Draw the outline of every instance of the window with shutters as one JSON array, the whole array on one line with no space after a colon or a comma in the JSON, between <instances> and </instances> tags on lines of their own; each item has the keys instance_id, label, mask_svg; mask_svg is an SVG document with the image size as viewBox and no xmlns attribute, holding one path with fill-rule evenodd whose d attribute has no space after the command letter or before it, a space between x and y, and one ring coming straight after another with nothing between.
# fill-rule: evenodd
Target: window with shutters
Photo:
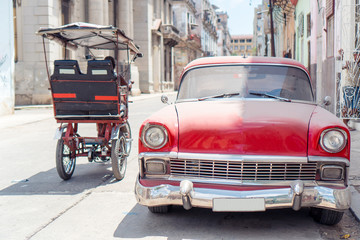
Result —
<instances>
[{"instance_id":1,"label":"window with shutters","mask_svg":"<svg viewBox=\"0 0 360 240\"><path fill-rule=\"evenodd\" d=\"M304 33L304 14L302 13L301 12L298 18L298 32L300 37L303 37Z\"/></svg>"},{"instance_id":2,"label":"window with shutters","mask_svg":"<svg viewBox=\"0 0 360 240\"><path fill-rule=\"evenodd\" d=\"M333 57L334 55L334 16L332 16L327 19L327 32L326 36L327 40L327 45L326 49L327 53L327 57Z\"/></svg>"},{"instance_id":3,"label":"window with shutters","mask_svg":"<svg viewBox=\"0 0 360 240\"><path fill-rule=\"evenodd\" d=\"M14 33L14 58L15 62L18 62L18 43L17 45L18 40L18 36L17 19L17 10L16 12L17 6L17 2L14 0L13 1L13 17Z\"/></svg>"},{"instance_id":4,"label":"window with shutters","mask_svg":"<svg viewBox=\"0 0 360 240\"><path fill-rule=\"evenodd\" d=\"M307 37L310 37L311 35L311 17L310 13L308 14L307 15Z\"/></svg>"},{"instance_id":5,"label":"window with shutters","mask_svg":"<svg viewBox=\"0 0 360 240\"><path fill-rule=\"evenodd\" d=\"M334 16L334 0L326 0L326 17L328 18L332 16L333 14Z\"/></svg>"}]
</instances>

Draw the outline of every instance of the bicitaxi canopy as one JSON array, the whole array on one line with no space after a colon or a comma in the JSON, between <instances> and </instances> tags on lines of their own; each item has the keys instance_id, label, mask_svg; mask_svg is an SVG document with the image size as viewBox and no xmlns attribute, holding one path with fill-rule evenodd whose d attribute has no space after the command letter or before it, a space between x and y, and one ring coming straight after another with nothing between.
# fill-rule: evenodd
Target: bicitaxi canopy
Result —
<instances>
[{"instance_id":1,"label":"bicitaxi canopy","mask_svg":"<svg viewBox=\"0 0 360 240\"><path fill-rule=\"evenodd\" d=\"M124 32L116 27L99 25L81 22L77 22L58 27L50 28L40 28L37 34L42 36L47 39L56 41L65 47L75 50L79 46L88 48L92 49L113 50L129 50L133 54L140 57L142 55L139 50L138 46L136 46L132 39L126 36Z\"/></svg>"}]
</instances>

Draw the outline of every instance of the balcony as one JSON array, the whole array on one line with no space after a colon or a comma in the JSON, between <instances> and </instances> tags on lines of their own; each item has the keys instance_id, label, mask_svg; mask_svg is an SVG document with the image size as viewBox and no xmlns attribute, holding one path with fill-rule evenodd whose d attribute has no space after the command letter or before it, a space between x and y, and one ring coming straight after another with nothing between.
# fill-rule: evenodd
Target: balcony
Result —
<instances>
[{"instance_id":1,"label":"balcony","mask_svg":"<svg viewBox=\"0 0 360 240\"><path fill-rule=\"evenodd\" d=\"M173 25L169 24L164 24L163 26L162 24L162 29L164 41L164 44L170 46L170 47L174 47L176 45L180 42L179 30Z\"/></svg>"},{"instance_id":2,"label":"balcony","mask_svg":"<svg viewBox=\"0 0 360 240\"><path fill-rule=\"evenodd\" d=\"M192 8L195 13L196 11L196 5L194 0L174 0L172 1L179 2L184 2L188 4L188 7L189 5L191 9Z\"/></svg>"},{"instance_id":3,"label":"balcony","mask_svg":"<svg viewBox=\"0 0 360 240\"><path fill-rule=\"evenodd\" d=\"M192 43L194 45L199 48L201 48L201 40L200 36L199 36L196 34L190 34L188 37L188 42Z\"/></svg>"},{"instance_id":4,"label":"balcony","mask_svg":"<svg viewBox=\"0 0 360 240\"><path fill-rule=\"evenodd\" d=\"M217 37L216 28L216 27L213 22L209 10L204 10L204 12L203 19L202 19L204 27L209 31L209 33L213 34L216 38Z\"/></svg>"}]
</instances>

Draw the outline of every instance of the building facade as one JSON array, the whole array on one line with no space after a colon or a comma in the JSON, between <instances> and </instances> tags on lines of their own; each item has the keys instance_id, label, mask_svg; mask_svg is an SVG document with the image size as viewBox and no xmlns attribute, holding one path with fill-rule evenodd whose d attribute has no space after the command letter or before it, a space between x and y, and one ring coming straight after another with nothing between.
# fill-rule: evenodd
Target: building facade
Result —
<instances>
[{"instance_id":1,"label":"building facade","mask_svg":"<svg viewBox=\"0 0 360 240\"><path fill-rule=\"evenodd\" d=\"M159 1L161 0L145 0L141 1L137 1L134 10L134 40L140 45L140 49L143 53L144 57L138 60L136 64L139 68L140 88L141 92L147 93L168 91L174 89L174 57L173 47L178 43L180 39L178 34L179 32L173 23L173 18L174 19L171 0Z\"/></svg>"},{"instance_id":2,"label":"building facade","mask_svg":"<svg viewBox=\"0 0 360 240\"><path fill-rule=\"evenodd\" d=\"M345 119L360 119L360 94L359 90L360 82L360 0L324 0L320 1L298 0L290 0L284 1L272 0L273 6L275 48L277 57L288 57L293 58L299 61L307 68L310 73L317 102L321 104L326 95L332 97L332 104L325 107L330 111L337 114L338 117ZM261 17L255 15L254 35L256 35L257 55L268 56L268 51L262 51L262 43L259 39L264 33L265 39L263 42L267 43L270 36L266 33L266 23L268 16ZM264 1L262 5L258 6L257 12L269 12L269 4ZM265 44L265 48L271 48L270 44ZM264 25L264 30L260 27ZM260 22L264 19L264 23Z\"/></svg>"},{"instance_id":3,"label":"building facade","mask_svg":"<svg viewBox=\"0 0 360 240\"><path fill-rule=\"evenodd\" d=\"M231 36L231 46L230 48L233 54L234 55L241 56L245 56L245 57L254 55L253 54L253 35L235 35Z\"/></svg>"},{"instance_id":4,"label":"building facade","mask_svg":"<svg viewBox=\"0 0 360 240\"><path fill-rule=\"evenodd\" d=\"M339 117L345 119L359 119L360 117L360 69L360 0L343 0L341 1L335 1L334 5L329 6L329 2L325 6L328 11L326 13L326 21L328 22L328 26L334 25L334 36L333 42L327 41L330 47L334 46L335 72L335 102L337 103L335 107L336 112ZM331 7L334 7L333 20L331 14Z\"/></svg>"},{"instance_id":5,"label":"building facade","mask_svg":"<svg viewBox=\"0 0 360 240\"><path fill-rule=\"evenodd\" d=\"M42 38L34 34L42 27L54 27L59 26L73 22L87 22L102 25L112 25L123 29L128 37L133 38L134 27L133 24L133 1L125 0L107 1L109 0L43 0L41 1L14 1L14 13L16 16L15 49L16 67L15 82L15 93L16 105L47 104L51 104L51 99L43 49ZM73 52L69 50L65 51L64 48L53 42L45 41L45 45L50 75L53 70L52 62L57 59L68 59L75 58L79 60L80 68L84 67L89 53L84 50ZM138 76L136 66L132 66L132 81L134 81L133 92L140 92L139 87L139 79L134 78ZM110 55L115 56L114 52L108 51L94 51L94 55L100 58ZM120 52L120 60L121 64L127 57L125 53Z\"/></svg>"},{"instance_id":6,"label":"building facade","mask_svg":"<svg viewBox=\"0 0 360 240\"><path fill-rule=\"evenodd\" d=\"M15 22L16 29L14 34L15 38L15 98L16 105L43 104L51 104L51 98L43 51L42 38L34 34L42 27L55 27L74 22L87 22L100 25L113 25L123 30L127 36L133 39L145 56L131 65L131 79L133 83L132 94L137 95L142 92L147 93L174 90L174 47L179 41L178 31L173 24L174 17L172 8L173 0L144 0L140 1L128 0L56 0L14 1L13 10L16 21ZM81 69L86 64L88 52L84 51L66 51L56 44L46 41L45 45L48 63L51 63L56 59L70 58L78 58ZM115 52L107 51L93 51L99 58L109 55L115 56ZM125 65L126 53L120 51L118 61ZM49 64L49 70L52 74L53 66Z\"/></svg>"},{"instance_id":7,"label":"building facade","mask_svg":"<svg viewBox=\"0 0 360 240\"><path fill-rule=\"evenodd\" d=\"M215 10L210 1L211 0L194 0L197 12L196 22L200 27L195 29L195 33L201 37L201 46L204 56L217 56L217 40L218 36L216 31L217 17Z\"/></svg>"},{"instance_id":8,"label":"building facade","mask_svg":"<svg viewBox=\"0 0 360 240\"><path fill-rule=\"evenodd\" d=\"M229 17L227 13L218 9L216 10L217 18L217 34L218 38L217 43L217 55L220 56L230 56L232 52L231 51L231 37L228 26L228 21Z\"/></svg>"},{"instance_id":9,"label":"building facade","mask_svg":"<svg viewBox=\"0 0 360 240\"><path fill-rule=\"evenodd\" d=\"M266 33L265 28L267 27L266 22L266 18L268 10L265 10L268 8L263 4L254 8L254 12L253 31L253 47L255 50L254 56L267 56L267 48Z\"/></svg>"},{"instance_id":10,"label":"building facade","mask_svg":"<svg viewBox=\"0 0 360 240\"><path fill-rule=\"evenodd\" d=\"M201 42L201 37L198 30L199 26L196 19L196 15L198 14L194 0L173 0L174 22L175 27L179 30L180 42L174 47L175 67L174 71L175 73L175 91L179 88L180 75L184 67L191 61L202 56L203 56L203 52Z\"/></svg>"}]
</instances>

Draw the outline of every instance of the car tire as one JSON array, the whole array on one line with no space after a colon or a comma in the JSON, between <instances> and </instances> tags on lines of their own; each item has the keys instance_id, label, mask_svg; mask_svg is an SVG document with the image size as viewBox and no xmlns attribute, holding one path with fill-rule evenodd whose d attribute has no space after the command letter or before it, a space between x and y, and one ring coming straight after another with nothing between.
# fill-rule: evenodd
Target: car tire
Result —
<instances>
[{"instance_id":1,"label":"car tire","mask_svg":"<svg viewBox=\"0 0 360 240\"><path fill-rule=\"evenodd\" d=\"M169 205L165 205L163 206L156 206L148 207L149 211L153 213L167 213L169 211L170 207Z\"/></svg>"},{"instance_id":2,"label":"car tire","mask_svg":"<svg viewBox=\"0 0 360 240\"><path fill-rule=\"evenodd\" d=\"M326 209L316 208L311 208L310 210L310 214L316 222L326 225L333 225L338 224L341 220L343 216L344 212L335 211Z\"/></svg>"}]
</instances>

